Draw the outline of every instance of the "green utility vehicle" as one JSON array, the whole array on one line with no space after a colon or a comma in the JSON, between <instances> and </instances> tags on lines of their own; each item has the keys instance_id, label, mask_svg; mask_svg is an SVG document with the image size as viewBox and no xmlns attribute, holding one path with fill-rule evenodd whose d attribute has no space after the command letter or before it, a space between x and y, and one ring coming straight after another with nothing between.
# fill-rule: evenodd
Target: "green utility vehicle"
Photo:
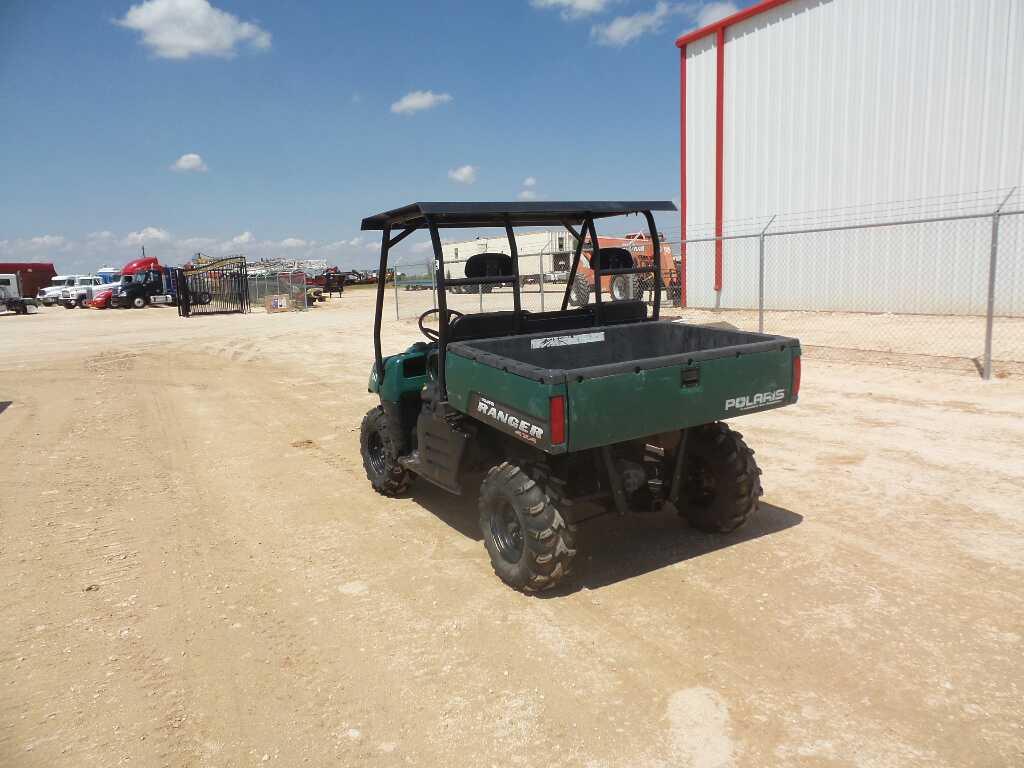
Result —
<instances>
[{"instance_id":1,"label":"green utility vehicle","mask_svg":"<svg viewBox=\"0 0 1024 768\"><path fill-rule=\"evenodd\" d=\"M427 340L386 358L381 351L381 325L385 285L378 281L374 333L375 362L368 387L382 402L363 419L360 439L364 465L372 486L384 496L399 496L419 477L458 495L483 475L479 493L480 528L496 574L510 586L528 592L551 588L571 571L576 525L604 511L623 513L676 509L697 529L727 533L755 513L761 493L760 471L742 437L723 423L728 418L796 403L800 377L800 345L796 339L660 320L661 260L637 267L625 248L601 248L591 258L595 289L594 302L578 308L567 308L585 241L597 244L596 220L635 213L645 218L655 253L661 252L653 211L675 211L671 202L517 202L513 203L417 203L363 219L362 229L383 231L379 274L387 274L389 250L416 230L429 230L435 261L436 307L422 314L418 326ZM573 262L559 311L534 312L523 309L514 228L518 226L564 226L575 238ZM481 253L467 260L464 278L448 278L440 238L441 229L501 227L507 236L509 253ZM609 301L602 297L601 276L654 274L652 305L636 300ZM449 290L493 288L487 303L509 302L506 310L465 314L448 307Z\"/></svg>"}]
</instances>

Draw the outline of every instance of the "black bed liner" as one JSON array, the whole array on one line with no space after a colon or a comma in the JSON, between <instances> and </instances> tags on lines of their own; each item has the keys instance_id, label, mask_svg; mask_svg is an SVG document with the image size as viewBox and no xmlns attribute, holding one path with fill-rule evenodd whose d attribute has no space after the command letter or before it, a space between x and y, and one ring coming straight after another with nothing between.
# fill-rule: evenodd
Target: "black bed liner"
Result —
<instances>
[{"instance_id":1,"label":"black bed liner","mask_svg":"<svg viewBox=\"0 0 1024 768\"><path fill-rule=\"evenodd\" d=\"M449 352L492 367L545 383L557 383L572 379L596 378L644 369L653 369L714 359L783 349L799 345L798 339L663 320L577 329L560 333L547 333L453 342L448 345Z\"/></svg>"}]
</instances>

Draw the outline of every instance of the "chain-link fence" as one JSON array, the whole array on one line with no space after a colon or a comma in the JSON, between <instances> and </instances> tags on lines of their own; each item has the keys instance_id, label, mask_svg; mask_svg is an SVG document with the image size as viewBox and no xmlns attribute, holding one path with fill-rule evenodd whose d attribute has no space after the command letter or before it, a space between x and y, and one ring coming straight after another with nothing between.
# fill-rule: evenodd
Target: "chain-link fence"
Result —
<instances>
[{"instance_id":1,"label":"chain-link fence","mask_svg":"<svg viewBox=\"0 0 1024 768\"><path fill-rule=\"evenodd\" d=\"M847 361L938 367L975 366L987 379L994 365L1024 369L1024 209L888 221L861 221L848 225L772 229L772 219L751 233L664 243L672 253L662 255L662 315L699 323L725 322L742 329L798 337L809 355ZM565 265L563 253L521 255L522 308L532 312L559 309L567 286L568 270L536 268L540 265ZM432 254L410 257L396 267L398 276L393 287L396 318L414 318L436 305ZM511 286L469 286L449 289L448 307L463 312L485 312L513 309ZM603 300L653 299L653 274L603 278ZM595 302L592 273L585 267L570 291L570 307ZM459 278L467 259L445 259L446 274Z\"/></svg>"},{"instance_id":2,"label":"chain-link fence","mask_svg":"<svg viewBox=\"0 0 1024 768\"><path fill-rule=\"evenodd\" d=\"M307 297L307 282L305 272L285 272L272 274L248 274L250 305L255 308L265 308L267 297L280 296L287 297L284 306L293 311L302 311L307 310L310 302Z\"/></svg>"},{"instance_id":3,"label":"chain-link fence","mask_svg":"<svg viewBox=\"0 0 1024 768\"><path fill-rule=\"evenodd\" d=\"M741 328L798 337L811 355L850 360L887 360L942 368L957 361L973 363L987 379L993 363L1024 364L1024 210L980 214L809 229L765 231L756 234L691 240L684 244L687 281L685 318L697 322L724 321Z\"/></svg>"}]
</instances>

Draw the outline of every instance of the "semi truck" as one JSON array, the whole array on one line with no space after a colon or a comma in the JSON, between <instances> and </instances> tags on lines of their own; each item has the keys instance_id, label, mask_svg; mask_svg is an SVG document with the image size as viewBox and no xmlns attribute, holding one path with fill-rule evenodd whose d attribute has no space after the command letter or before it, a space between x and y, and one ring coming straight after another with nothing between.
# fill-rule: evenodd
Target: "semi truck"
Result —
<instances>
[{"instance_id":1,"label":"semi truck","mask_svg":"<svg viewBox=\"0 0 1024 768\"><path fill-rule=\"evenodd\" d=\"M39 303L36 299L24 296L22 286L20 273L16 272L0 273L0 308L19 314L31 314L37 312Z\"/></svg>"},{"instance_id":2,"label":"semi truck","mask_svg":"<svg viewBox=\"0 0 1024 768\"><path fill-rule=\"evenodd\" d=\"M0 263L0 274L10 279L12 275L17 277L17 292L18 298L36 297L37 292L48 287L56 276L56 271L52 263L42 262L11 262L9 263ZM15 287L13 279L11 285L5 286L9 291ZM38 301L33 306L38 306Z\"/></svg>"},{"instance_id":3,"label":"semi truck","mask_svg":"<svg viewBox=\"0 0 1024 768\"><path fill-rule=\"evenodd\" d=\"M109 305L112 308L128 307L140 309L152 304L157 305L170 305L176 303L176 292L165 267L159 263L157 258L144 256L128 263L121 269L121 279L112 292Z\"/></svg>"}]
</instances>

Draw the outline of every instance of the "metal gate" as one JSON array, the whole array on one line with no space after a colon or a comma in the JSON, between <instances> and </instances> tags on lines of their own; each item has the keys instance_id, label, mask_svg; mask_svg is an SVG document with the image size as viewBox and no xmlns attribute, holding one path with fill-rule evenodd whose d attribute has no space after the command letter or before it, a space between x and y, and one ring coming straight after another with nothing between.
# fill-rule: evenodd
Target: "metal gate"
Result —
<instances>
[{"instance_id":1,"label":"metal gate","mask_svg":"<svg viewBox=\"0 0 1024 768\"><path fill-rule=\"evenodd\" d=\"M176 270L172 278L177 296L178 311L180 316L237 313L245 313L250 310L248 276L245 256L233 256L227 258L211 261L192 268Z\"/></svg>"}]
</instances>

